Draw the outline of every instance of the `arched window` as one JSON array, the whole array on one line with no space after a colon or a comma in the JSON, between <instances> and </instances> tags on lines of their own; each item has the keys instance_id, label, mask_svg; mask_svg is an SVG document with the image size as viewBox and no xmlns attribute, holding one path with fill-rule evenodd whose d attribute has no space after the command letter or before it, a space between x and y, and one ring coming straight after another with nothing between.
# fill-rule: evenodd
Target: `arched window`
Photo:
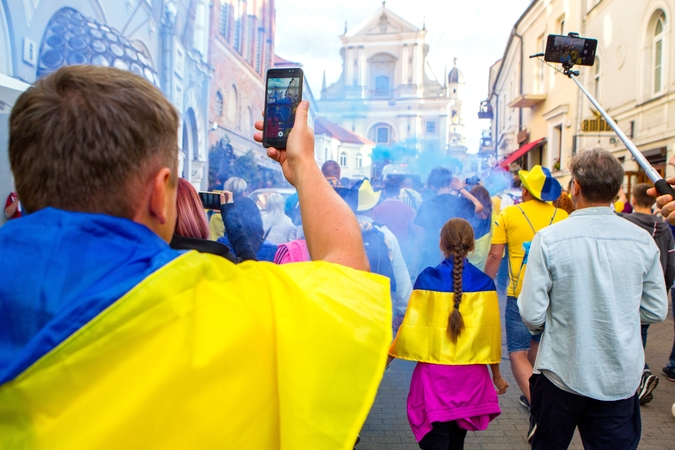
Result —
<instances>
[{"instance_id":1,"label":"arched window","mask_svg":"<svg viewBox=\"0 0 675 450\"><path fill-rule=\"evenodd\" d=\"M665 84L664 81L664 59L666 54L664 50L665 42L666 17L664 11L660 11L654 26L652 45L652 67L653 71L652 86L652 94L658 94L662 92Z\"/></svg>"},{"instance_id":2,"label":"arched window","mask_svg":"<svg viewBox=\"0 0 675 450\"><path fill-rule=\"evenodd\" d=\"M347 156L346 152L341 152L340 155L339 161L339 165L342 167L346 167L347 165Z\"/></svg>"},{"instance_id":3,"label":"arched window","mask_svg":"<svg viewBox=\"0 0 675 450\"><path fill-rule=\"evenodd\" d=\"M244 128L246 130L249 132L253 132L254 128L253 115L251 107L247 107L246 112L246 122Z\"/></svg>"},{"instance_id":4,"label":"arched window","mask_svg":"<svg viewBox=\"0 0 675 450\"><path fill-rule=\"evenodd\" d=\"M238 95L236 86L233 85L230 89L228 99L227 112L228 110L228 120L231 124L238 125Z\"/></svg>"},{"instance_id":5,"label":"arched window","mask_svg":"<svg viewBox=\"0 0 675 450\"><path fill-rule=\"evenodd\" d=\"M361 154L359 152L356 156L356 167L359 168L363 167L363 158Z\"/></svg>"},{"instance_id":6,"label":"arched window","mask_svg":"<svg viewBox=\"0 0 675 450\"><path fill-rule=\"evenodd\" d=\"M215 103L215 110L216 114L218 117L222 117L223 113L223 101L224 103L223 97L220 91L219 90L216 94Z\"/></svg>"},{"instance_id":7,"label":"arched window","mask_svg":"<svg viewBox=\"0 0 675 450\"><path fill-rule=\"evenodd\" d=\"M600 99L600 92L601 70L601 64L600 60L596 56L594 66L594 90L593 94L598 102Z\"/></svg>"}]
</instances>

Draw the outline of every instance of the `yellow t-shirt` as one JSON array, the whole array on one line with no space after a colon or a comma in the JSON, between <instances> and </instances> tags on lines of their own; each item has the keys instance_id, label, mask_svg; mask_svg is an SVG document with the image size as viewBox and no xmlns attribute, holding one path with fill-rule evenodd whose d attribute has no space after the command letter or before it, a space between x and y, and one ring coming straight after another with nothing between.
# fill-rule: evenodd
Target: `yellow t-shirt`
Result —
<instances>
[{"instance_id":1,"label":"yellow t-shirt","mask_svg":"<svg viewBox=\"0 0 675 450\"><path fill-rule=\"evenodd\" d=\"M497 218L493 232L492 244L507 244L509 263L509 285L507 291L508 296L517 297L520 293L526 266L523 262L525 251L522 245L526 242L531 242L536 232L553 223L556 223L568 217L568 213L561 209L555 208L552 204L535 200L530 200L521 204L509 206L502 210Z\"/></svg>"},{"instance_id":2,"label":"yellow t-shirt","mask_svg":"<svg viewBox=\"0 0 675 450\"><path fill-rule=\"evenodd\" d=\"M220 213L216 213L211 216L209 223L209 239L215 241L216 241L225 234L225 227Z\"/></svg>"}]
</instances>

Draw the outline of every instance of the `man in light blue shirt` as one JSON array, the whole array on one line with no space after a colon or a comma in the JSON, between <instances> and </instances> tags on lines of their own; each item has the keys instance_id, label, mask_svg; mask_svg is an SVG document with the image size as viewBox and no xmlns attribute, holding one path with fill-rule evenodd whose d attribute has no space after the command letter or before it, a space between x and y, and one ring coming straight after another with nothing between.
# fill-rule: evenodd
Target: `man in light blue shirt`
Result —
<instances>
[{"instance_id":1,"label":"man in light blue shirt","mask_svg":"<svg viewBox=\"0 0 675 450\"><path fill-rule=\"evenodd\" d=\"M533 449L567 449L577 426L585 448L636 449L640 439L641 426L637 391L644 364L644 353L641 341L640 324L664 321L667 313L667 295L657 246L648 232L614 214L609 206L622 184L624 173L620 163L608 151L592 150L576 155L570 165L573 179L572 198L577 209L568 219L541 230L534 238L529 255L528 266L518 304L522 319L533 334L543 333L531 380L532 412L537 427L531 439Z\"/></svg>"}]
</instances>

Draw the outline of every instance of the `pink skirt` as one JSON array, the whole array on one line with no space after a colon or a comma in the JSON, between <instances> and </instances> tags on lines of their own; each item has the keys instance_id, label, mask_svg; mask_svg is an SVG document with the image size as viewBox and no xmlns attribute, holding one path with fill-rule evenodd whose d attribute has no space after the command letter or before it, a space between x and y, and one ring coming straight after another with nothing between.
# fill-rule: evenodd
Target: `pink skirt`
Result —
<instances>
[{"instance_id":1,"label":"pink skirt","mask_svg":"<svg viewBox=\"0 0 675 450\"><path fill-rule=\"evenodd\" d=\"M467 365L455 366L424 363L419 362L413 371L407 405L408 418L413 434L418 442L431 430L433 422L443 422L456 421L459 427L470 431L485 430L490 422L501 413L496 394L487 365Z\"/></svg>"}]
</instances>

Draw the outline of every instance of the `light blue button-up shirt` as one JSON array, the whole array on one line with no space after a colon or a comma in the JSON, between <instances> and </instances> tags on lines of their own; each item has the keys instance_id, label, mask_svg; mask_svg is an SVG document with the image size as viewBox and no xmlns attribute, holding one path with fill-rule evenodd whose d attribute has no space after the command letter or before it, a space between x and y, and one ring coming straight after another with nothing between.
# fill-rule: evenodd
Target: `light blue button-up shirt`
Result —
<instances>
[{"instance_id":1,"label":"light blue button-up shirt","mask_svg":"<svg viewBox=\"0 0 675 450\"><path fill-rule=\"evenodd\" d=\"M527 268L518 304L523 321L533 333L543 332L534 369L549 374L569 390L583 396L605 401L625 399L635 394L645 365L639 324L660 322L666 318L668 306L665 282L659 258L659 250L649 233L613 213L609 207L593 207L575 211L568 219L541 230L532 241Z\"/></svg>"}]
</instances>

